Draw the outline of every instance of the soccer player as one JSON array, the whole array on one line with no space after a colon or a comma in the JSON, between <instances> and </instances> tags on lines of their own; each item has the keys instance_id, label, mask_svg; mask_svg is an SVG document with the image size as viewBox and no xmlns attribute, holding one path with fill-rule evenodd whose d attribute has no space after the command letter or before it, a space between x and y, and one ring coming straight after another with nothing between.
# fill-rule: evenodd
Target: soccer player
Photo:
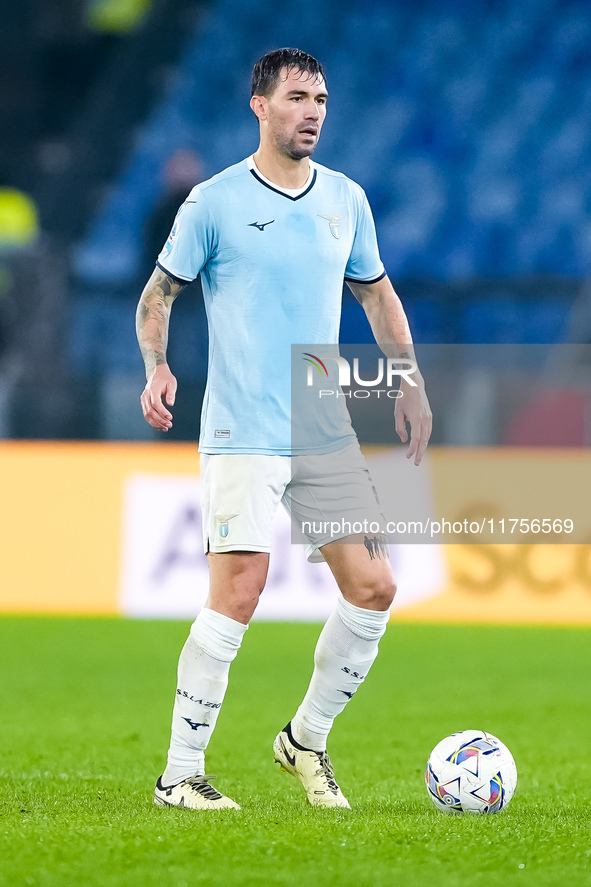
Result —
<instances>
[{"instance_id":1,"label":"soccer player","mask_svg":"<svg viewBox=\"0 0 591 887\"><path fill-rule=\"evenodd\" d=\"M363 307L382 350L400 347L400 355L408 355L411 338L405 314L380 261L372 215L362 189L347 177L310 161L326 115L327 89L323 65L299 49L281 49L266 54L253 68L251 107L260 125L260 144L255 154L196 186L182 206L138 305L137 332L148 380L140 399L145 419L164 433L170 428L177 384L166 360L168 322L173 301L186 284L201 275L209 327L209 368L200 439L204 544L210 569L210 592L181 652L167 765L155 788L155 803L203 810L239 807L213 787L205 773L204 755L224 698L231 667L267 579L271 521L280 500L296 518L311 513L318 502L325 517L346 494L353 520L360 509L379 520L379 508L357 440L351 428L330 438L310 456L292 453L290 369L292 343L337 343L344 278ZM309 560L326 560L342 594L317 643L312 679L301 706L274 741L274 759L303 784L309 802L315 806L350 807L336 780L325 746L333 722L364 680L378 652L378 643L386 628L395 587L384 538L360 538L360 544L320 534L307 536ZM401 378L402 395L396 402L396 430L404 443L412 429L407 455L419 465L431 433L431 416L422 378L417 369L413 381ZM365 132L351 130L362 152Z\"/></svg>"}]
</instances>

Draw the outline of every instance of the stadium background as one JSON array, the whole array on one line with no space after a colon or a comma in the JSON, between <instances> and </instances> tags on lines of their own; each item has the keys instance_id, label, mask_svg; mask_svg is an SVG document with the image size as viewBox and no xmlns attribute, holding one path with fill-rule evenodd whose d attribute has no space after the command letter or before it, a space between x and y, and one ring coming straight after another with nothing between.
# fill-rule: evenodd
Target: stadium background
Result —
<instances>
[{"instance_id":1,"label":"stadium background","mask_svg":"<svg viewBox=\"0 0 591 887\"><path fill-rule=\"evenodd\" d=\"M173 309L170 362L181 383L173 432L161 443L141 417L138 400L144 377L132 326L135 304L175 212L193 181L210 175L254 150L258 133L248 105L248 71L258 56L277 45L298 45L321 58L328 72L331 109L315 159L349 174L365 188L374 211L383 259L405 305L417 343L465 345L468 364L483 344L547 345L545 388L532 390L530 400L496 409L494 422L481 423L482 409L492 392L485 372L456 395L462 422L436 420L430 469L432 484L447 476L458 453L474 447L484 476L510 445L520 445L514 458L528 461L531 446L543 446L551 465L579 459L580 497L588 496L589 390L587 349L591 339L591 291L587 282L591 252L591 54L591 8L575 0L500 2L315 2L246 4L235 0L44 0L28 0L4 10L0 118L5 137L0 146L0 471L4 496L0 530L8 555L0 595L3 612L129 613L137 615L188 615L206 580L196 563L196 523L178 497L179 482L197 483L198 402L205 379L206 328L197 284L188 289ZM395 615L400 619L591 622L591 589L587 545L543 547L522 545L477 551L464 545L407 557L401 565L415 594ZM189 545L177 590L168 589L156 607L153 590L133 571L146 530L137 515L153 483L170 505L170 520L153 544L163 546L180 513L188 519ZM267 618L319 618L331 602L316 572L306 605L298 612L294 590L282 580L287 609L269 607ZM371 333L351 295L344 292L342 341L369 342ZM556 378L556 355L567 355L568 373Z\"/></svg>"},{"instance_id":2,"label":"stadium background","mask_svg":"<svg viewBox=\"0 0 591 887\"><path fill-rule=\"evenodd\" d=\"M0 533L3 554L0 575L0 887L189 887L289 887L296 883L328 887L479 887L495 878L508 887L589 887L591 600L589 545L510 545L400 546L393 552L403 606L395 612L371 675L330 733L330 753L353 810L328 813L307 808L299 786L272 766L271 742L305 693L321 619L335 593L320 565L307 568L284 523L278 525L270 586L262 599L266 621L250 625L207 756L220 788L243 806L234 816L203 819L186 810L154 808L151 791L167 746L177 657L206 584L198 537L197 401L203 388L205 331L198 287L187 288L172 314L171 361L181 383L173 433L160 441L142 420L137 400L144 378L132 324L136 301L177 206L193 182L254 150L257 128L247 108L249 66L263 52L279 45L300 45L326 62L332 99L316 159L361 181L372 201L385 263L411 317L435 410L434 440L425 469L413 473L417 501L429 507L440 498L464 514L475 492L506 510L518 498L529 504L564 484L589 526L590 231L591 8L586 0L285 0L280 4L226 0L23 0L2 5L0 68ZM489 729L512 749L519 773L518 791L507 811L493 817L443 817L424 791L424 762L442 736L471 727ZM342 333L348 343L370 338L355 301L345 292ZM425 357L451 348L458 385ZM522 481L535 463L542 468L537 486ZM401 479L402 448L396 448L390 465Z\"/></svg>"}]
</instances>

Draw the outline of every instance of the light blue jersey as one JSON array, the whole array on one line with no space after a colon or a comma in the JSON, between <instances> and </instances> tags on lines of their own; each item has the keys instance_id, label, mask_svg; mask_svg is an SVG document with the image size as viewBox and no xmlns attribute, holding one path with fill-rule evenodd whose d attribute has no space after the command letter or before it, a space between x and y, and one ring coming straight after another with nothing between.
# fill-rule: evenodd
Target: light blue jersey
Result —
<instances>
[{"instance_id":1,"label":"light blue jersey","mask_svg":"<svg viewBox=\"0 0 591 887\"><path fill-rule=\"evenodd\" d=\"M271 185L244 160L195 187L178 212L171 234L157 262L161 270L186 283L201 275L209 329L209 371L202 413L200 451L209 454L233 452L290 455L293 451L291 435L291 345L300 343L331 344L338 342L343 280L370 283L386 275L378 250L373 218L363 190L342 174L315 164L309 186L296 196ZM356 437L350 425L325 428L322 440L315 441L314 452L328 452L344 447Z\"/></svg>"}]
</instances>

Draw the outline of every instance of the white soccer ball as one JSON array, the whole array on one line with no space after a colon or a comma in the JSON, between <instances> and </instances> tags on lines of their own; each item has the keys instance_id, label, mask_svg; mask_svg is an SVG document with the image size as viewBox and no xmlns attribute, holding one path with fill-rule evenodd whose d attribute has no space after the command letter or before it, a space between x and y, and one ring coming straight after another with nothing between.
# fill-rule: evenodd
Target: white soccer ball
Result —
<instances>
[{"instance_id":1,"label":"white soccer ball","mask_svg":"<svg viewBox=\"0 0 591 887\"><path fill-rule=\"evenodd\" d=\"M427 764L425 776L427 790L436 807L442 811L456 813L496 813L506 806L514 794L517 782L517 772L515 762L508 748L492 734L476 730L467 730L452 734L439 742L432 751Z\"/></svg>"}]
</instances>

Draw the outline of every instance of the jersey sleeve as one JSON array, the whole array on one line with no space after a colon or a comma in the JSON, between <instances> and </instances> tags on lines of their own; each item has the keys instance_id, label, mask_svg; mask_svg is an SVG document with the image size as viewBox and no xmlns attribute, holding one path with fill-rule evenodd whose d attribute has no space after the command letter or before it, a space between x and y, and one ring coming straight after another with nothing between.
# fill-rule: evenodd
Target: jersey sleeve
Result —
<instances>
[{"instance_id":1,"label":"jersey sleeve","mask_svg":"<svg viewBox=\"0 0 591 887\"><path fill-rule=\"evenodd\" d=\"M380 258L374 221L368 201L363 191L359 209L353 243L351 251L345 272L345 280L362 283L374 283L384 277L386 273L382 262Z\"/></svg>"},{"instance_id":2,"label":"jersey sleeve","mask_svg":"<svg viewBox=\"0 0 591 887\"><path fill-rule=\"evenodd\" d=\"M181 281L190 282L196 278L211 256L213 251L215 236L213 217L206 198L200 190L196 187L178 210L171 232L157 260L157 264L162 270Z\"/></svg>"}]
</instances>

